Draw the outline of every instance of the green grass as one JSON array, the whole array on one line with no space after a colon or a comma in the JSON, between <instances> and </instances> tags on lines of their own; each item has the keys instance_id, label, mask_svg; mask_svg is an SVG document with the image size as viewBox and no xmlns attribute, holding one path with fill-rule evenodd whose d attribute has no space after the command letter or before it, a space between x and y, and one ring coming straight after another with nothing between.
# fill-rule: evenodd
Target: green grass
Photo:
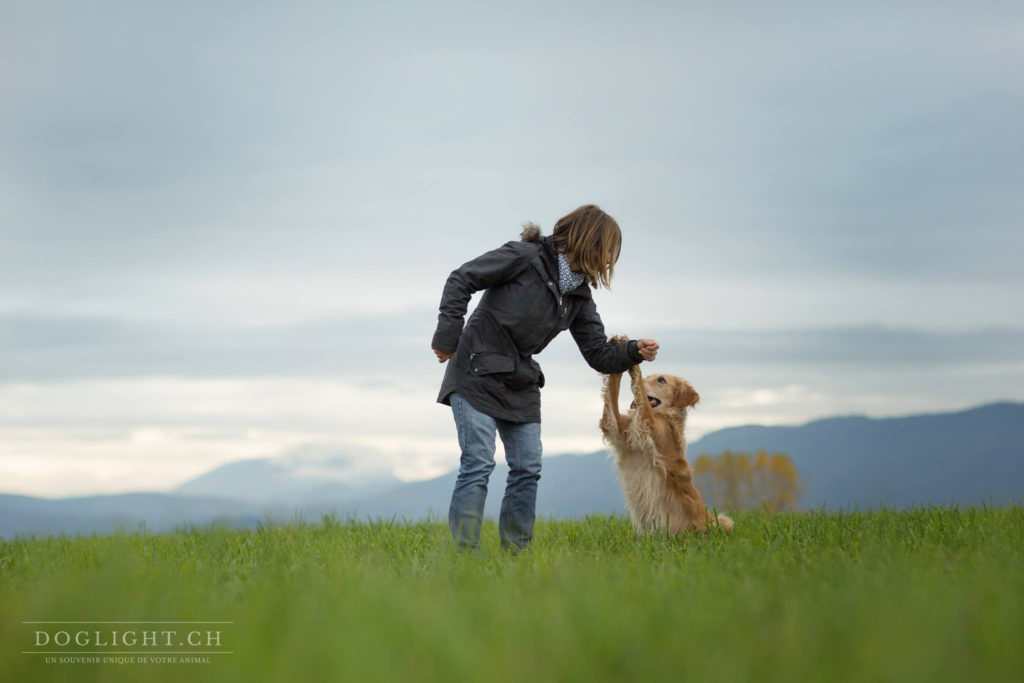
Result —
<instances>
[{"instance_id":1,"label":"green grass","mask_svg":"<svg viewBox=\"0 0 1024 683\"><path fill-rule=\"evenodd\" d=\"M597 516L575 521L538 521L532 551L512 557L499 550L495 523L485 524L482 553L456 554L445 523L372 523L328 519L245 532L211 528L162 535L124 533L102 537L17 540L0 543L0 681L176 680L529 681L603 680L800 681L1020 680L1024 662L1024 508L931 508L917 510L766 515L739 514L734 536L636 539L625 518ZM209 664L45 664L42 655L20 653L33 647L33 629L22 620L224 620L222 645L236 654L213 655Z\"/></svg>"}]
</instances>

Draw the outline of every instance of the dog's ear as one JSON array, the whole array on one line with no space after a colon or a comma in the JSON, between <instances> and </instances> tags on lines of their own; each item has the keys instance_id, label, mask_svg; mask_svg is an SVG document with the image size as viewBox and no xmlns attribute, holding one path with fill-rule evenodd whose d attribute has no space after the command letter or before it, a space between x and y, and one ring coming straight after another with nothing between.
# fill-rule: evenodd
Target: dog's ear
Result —
<instances>
[{"instance_id":1,"label":"dog's ear","mask_svg":"<svg viewBox=\"0 0 1024 683\"><path fill-rule=\"evenodd\" d=\"M683 409L695 406L700 401L700 396L692 386L684 380L680 380L676 388L675 395L673 402L673 406L677 408Z\"/></svg>"}]
</instances>

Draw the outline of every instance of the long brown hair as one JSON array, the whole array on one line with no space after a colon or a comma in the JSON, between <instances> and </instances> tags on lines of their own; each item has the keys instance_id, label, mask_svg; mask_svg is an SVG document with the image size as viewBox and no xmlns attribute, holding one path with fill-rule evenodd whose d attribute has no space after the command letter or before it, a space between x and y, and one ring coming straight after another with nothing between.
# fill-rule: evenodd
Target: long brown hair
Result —
<instances>
[{"instance_id":1,"label":"long brown hair","mask_svg":"<svg viewBox=\"0 0 1024 683\"><path fill-rule=\"evenodd\" d=\"M556 251L565 253L573 270L582 271L591 287L603 286L610 290L615 263L618 259L621 248L621 231L616 221L594 204L586 204L559 219L556 223L551 239Z\"/></svg>"}]
</instances>

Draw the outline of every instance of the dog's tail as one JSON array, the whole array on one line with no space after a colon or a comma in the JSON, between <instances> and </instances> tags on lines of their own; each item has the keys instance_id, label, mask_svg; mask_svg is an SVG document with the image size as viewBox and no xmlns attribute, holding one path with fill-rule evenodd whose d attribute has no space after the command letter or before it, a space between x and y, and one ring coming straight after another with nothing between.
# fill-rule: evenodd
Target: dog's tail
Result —
<instances>
[{"instance_id":1,"label":"dog's tail","mask_svg":"<svg viewBox=\"0 0 1024 683\"><path fill-rule=\"evenodd\" d=\"M713 524L717 522L717 525L727 534L731 534L734 526L734 523L732 519L723 513L718 513L716 521L709 512L709 524Z\"/></svg>"}]
</instances>

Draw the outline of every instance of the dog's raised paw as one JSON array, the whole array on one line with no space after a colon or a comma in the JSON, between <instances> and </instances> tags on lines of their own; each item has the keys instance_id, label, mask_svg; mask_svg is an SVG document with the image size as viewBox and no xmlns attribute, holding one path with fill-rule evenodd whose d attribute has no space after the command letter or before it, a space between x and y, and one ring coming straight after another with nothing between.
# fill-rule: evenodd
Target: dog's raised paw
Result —
<instances>
[{"instance_id":1,"label":"dog's raised paw","mask_svg":"<svg viewBox=\"0 0 1024 683\"><path fill-rule=\"evenodd\" d=\"M638 364L634 364L629 368L628 372L631 378L631 384L634 389L638 389L643 381L643 376Z\"/></svg>"},{"instance_id":2,"label":"dog's raised paw","mask_svg":"<svg viewBox=\"0 0 1024 683\"><path fill-rule=\"evenodd\" d=\"M627 335L623 335L619 334L621 335L616 335L610 338L609 341L610 343L617 344L621 343L625 341L629 341L630 337Z\"/></svg>"}]
</instances>

